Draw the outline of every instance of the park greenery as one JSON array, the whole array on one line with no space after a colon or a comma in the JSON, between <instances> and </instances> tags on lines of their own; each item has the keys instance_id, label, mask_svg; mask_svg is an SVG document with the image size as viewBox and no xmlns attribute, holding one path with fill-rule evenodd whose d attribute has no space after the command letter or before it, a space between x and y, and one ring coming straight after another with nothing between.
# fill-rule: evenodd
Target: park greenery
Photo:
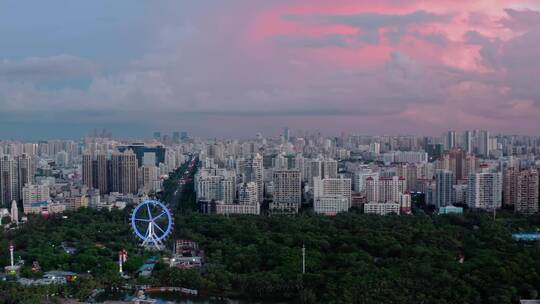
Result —
<instances>
[{"instance_id":1,"label":"park greenery","mask_svg":"<svg viewBox=\"0 0 540 304\"><path fill-rule=\"evenodd\" d=\"M165 286L177 286L198 289L202 294L286 302L313 303L517 303L520 299L537 297L540 289L540 247L535 243L518 243L511 238L511 233L522 230L532 231L540 228L540 216L521 217L502 212L495 221L491 214L470 212L463 215L438 215L385 216L366 215L355 211L328 218L307 212L293 217L281 216L222 216L197 214L194 209L192 185L187 184L180 202L175 202L175 232L169 243L170 248L173 239L185 238L197 241L206 254L207 262L202 270L180 270L158 263L152 277L133 279L129 282ZM37 276L28 269L33 261L38 261L43 271L63 269L80 273L80 278L64 287L37 287L25 288L9 282L0 283L0 303L32 303L38 295L54 294L64 297L87 298L95 287L121 287L126 281L117 274L117 250L126 249L130 254L124 270L131 275L153 253L142 250L130 230L128 222L129 210L102 211L83 209L52 218L30 217L29 222L16 230L5 232L0 239L1 249L0 264L8 265L8 241L16 245L16 256L26 261L21 274L28 276ZM61 247L67 241L78 248L75 254L67 254ZM302 246L306 247L306 273L302 273Z\"/></svg>"}]
</instances>

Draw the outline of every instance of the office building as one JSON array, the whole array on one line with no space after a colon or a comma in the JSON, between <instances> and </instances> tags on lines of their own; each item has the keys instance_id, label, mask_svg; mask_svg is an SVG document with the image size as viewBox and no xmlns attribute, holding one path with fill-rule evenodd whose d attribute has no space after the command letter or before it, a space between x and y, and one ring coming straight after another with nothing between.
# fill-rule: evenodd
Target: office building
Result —
<instances>
[{"instance_id":1,"label":"office building","mask_svg":"<svg viewBox=\"0 0 540 304\"><path fill-rule=\"evenodd\" d=\"M453 171L447 170L437 170L435 174L435 184L436 182L435 190L434 203L437 208L453 205L455 202L455 195L453 187L455 183L455 175Z\"/></svg>"}]
</instances>

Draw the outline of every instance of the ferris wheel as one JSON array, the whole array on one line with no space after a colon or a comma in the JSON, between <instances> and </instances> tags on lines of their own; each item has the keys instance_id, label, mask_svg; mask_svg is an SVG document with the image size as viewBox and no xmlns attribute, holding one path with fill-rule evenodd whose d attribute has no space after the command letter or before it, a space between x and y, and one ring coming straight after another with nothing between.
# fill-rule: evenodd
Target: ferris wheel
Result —
<instances>
[{"instance_id":1,"label":"ferris wheel","mask_svg":"<svg viewBox=\"0 0 540 304\"><path fill-rule=\"evenodd\" d=\"M163 242L172 231L173 223L173 218L169 209L161 202L157 200L145 200L135 207L131 216L131 225L134 232L137 237L142 240L142 246L153 249L159 250L163 250Z\"/></svg>"}]
</instances>

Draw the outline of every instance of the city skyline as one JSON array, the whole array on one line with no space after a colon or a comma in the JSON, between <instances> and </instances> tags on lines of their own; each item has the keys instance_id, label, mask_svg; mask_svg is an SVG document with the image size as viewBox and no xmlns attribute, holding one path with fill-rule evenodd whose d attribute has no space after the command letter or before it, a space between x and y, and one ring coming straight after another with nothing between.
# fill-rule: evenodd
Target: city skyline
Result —
<instances>
[{"instance_id":1,"label":"city skyline","mask_svg":"<svg viewBox=\"0 0 540 304\"><path fill-rule=\"evenodd\" d=\"M540 0L159 0L26 1L0 0L0 238L0 303L260 303L540 303L540 59Z\"/></svg>"},{"instance_id":2,"label":"city skyline","mask_svg":"<svg viewBox=\"0 0 540 304\"><path fill-rule=\"evenodd\" d=\"M368 4L350 0L328 1L201 1L190 3L171 1L150 4L142 1L100 1L73 3L62 1L35 2L32 9L17 1L5 1L0 4L0 34L5 38L0 55L0 138L34 139L41 138L78 138L95 128L108 128L119 137L132 137L158 130L186 130L200 137L247 137L258 131L268 134L279 134L284 125L294 129L321 129L324 133L411 134L435 135L458 126L463 129L488 129L495 133L535 135L539 112L540 94L534 80L539 78L540 65L535 58L540 51L540 1L380 1Z\"/></svg>"},{"instance_id":3,"label":"city skyline","mask_svg":"<svg viewBox=\"0 0 540 304\"><path fill-rule=\"evenodd\" d=\"M540 135L534 134L496 132L488 129L469 129L463 130L455 129L447 130L440 132L406 133L397 131L393 133L361 132L349 132L341 131L334 133L318 129L300 129L292 130L288 127L272 129L269 133L253 132L243 136L236 134L227 134L223 136L210 135L205 136L185 130L162 130L160 131L145 129L140 133L133 132L132 136L124 136L120 134L113 133L110 129L94 129L91 131L86 130L73 135L64 135L52 134L49 136L42 137L35 133L20 137L12 136L0 137L0 142L17 142L28 143L44 141L51 141L80 140L86 138L107 138L116 140L127 143L148 142L153 140L158 142L165 141L176 142L175 136L183 133L187 136L181 139L216 140L235 140L240 141L253 140L261 136L267 139L279 139L285 136L285 132L289 133L290 138L301 138L319 135L324 137L333 138L337 138L353 136L380 138L404 138L409 137L419 139L423 138L447 146L448 144L448 133L454 133L454 139L465 145L467 140L467 134L485 132L493 137L505 137L509 136L514 137L526 137L534 139L540 137ZM159 133L159 137L155 136Z\"/></svg>"}]
</instances>

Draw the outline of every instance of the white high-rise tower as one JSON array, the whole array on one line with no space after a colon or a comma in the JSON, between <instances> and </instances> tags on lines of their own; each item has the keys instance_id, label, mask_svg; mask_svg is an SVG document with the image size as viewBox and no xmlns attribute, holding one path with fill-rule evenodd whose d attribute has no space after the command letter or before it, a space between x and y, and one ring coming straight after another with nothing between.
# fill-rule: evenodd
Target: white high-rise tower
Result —
<instances>
[{"instance_id":1,"label":"white high-rise tower","mask_svg":"<svg viewBox=\"0 0 540 304\"><path fill-rule=\"evenodd\" d=\"M17 224L19 223L19 219L18 210L17 202L14 200L13 199L11 206L11 218L12 222L16 223Z\"/></svg>"}]
</instances>

